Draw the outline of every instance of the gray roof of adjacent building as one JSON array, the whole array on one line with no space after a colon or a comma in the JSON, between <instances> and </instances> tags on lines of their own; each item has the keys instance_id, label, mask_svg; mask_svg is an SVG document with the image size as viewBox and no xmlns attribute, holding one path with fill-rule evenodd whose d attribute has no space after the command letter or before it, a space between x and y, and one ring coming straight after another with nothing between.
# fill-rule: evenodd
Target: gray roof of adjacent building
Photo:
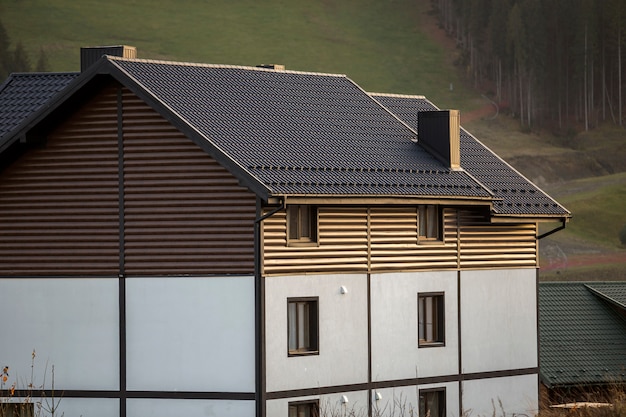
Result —
<instances>
[{"instance_id":1,"label":"gray roof of adjacent building","mask_svg":"<svg viewBox=\"0 0 626 417\"><path fill-rule=\"evenodd\" d=\"M44 118L50 109L60 105L77 90L86 86L91 78L107 73L129 88L231 171L262 198L277 196L342 196L440 198L481 201L491 205L495 215L568 218L570 213L465 131L461 130L461 169L451 169L417 142L417 111L437 109L423 97L369 94L345 75L278 70L264 68L157 61L105 56L81 74L17 74L10 76L0 89L0 151L21 132L30 129Z\"/></svg>"},{"instance_id":2,"label":"gray roof of adjacent building","mask_svg":"<svg viewBox=\"0 0 626 417\"><path fill-rule=\"evenodd\" d=\"M626 282L541 282L539 286L540 369L541 381L550 388L621 383L626 383Z\"/></svg>"}]
</instances>

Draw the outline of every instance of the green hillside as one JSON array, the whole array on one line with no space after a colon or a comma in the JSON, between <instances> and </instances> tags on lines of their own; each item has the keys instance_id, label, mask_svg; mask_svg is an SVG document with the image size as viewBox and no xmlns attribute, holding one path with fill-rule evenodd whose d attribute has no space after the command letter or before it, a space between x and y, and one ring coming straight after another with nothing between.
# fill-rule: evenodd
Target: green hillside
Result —
<instances>
[{"instance_id":1,"label":"green hillside","mask_svg":"<svg viewBox=\"0 0 626 417\"><path fill-rule=\"evenodd\" d=\"M573 219L567 229L542 240L542 265L562 265L548 273L579 279L625 277L626 249L616 241L617 232L626 222L624 203L626 176L618 174L626 171L626 130L613 124L592 131L558 137L547 132L521 133L518 121L503 114L494 117L491 105L482 95L488 93L490 86L479 90L463 79L467 68L460 69L453 66L458 54L454 42L444 37L431 12L431 0L237 0L108 0L0 0L0 17L13 45L21 41L34 63L43 49L53 71L77 71L79 67L79 47L122 44L137 46L139 58L146 58L235 65L284 64L288 69L346 74L368 91L425 95L441 108L459 108L464 126L529 178L561 200L573 213Z\"/></svg>"},{"instance_id":2,"label":"green hillside","mask_svg":"<svg viewBox=\"0 0 626 417\"><path fill-rule=\"evenodd\" d=\"M430 1L400 0L387 1L371 0L265 0L184 0L111 0L106 2L97 0L5 0L0 3L0 16L13 43L22 42L34 62L43 47L53 71L73 71L79 69L79 47L84 46L123 44L137 46L139 57L196 62L243 65L256 65L264 63L281 63L289 69L347 74L351 78L370 91L427 95L441 107L455 106L464 109L471 105L474 92L462 87L457 72L446 63L446 53L427 36L421 23L430 8Z\"/></svg>"}]
</instances>

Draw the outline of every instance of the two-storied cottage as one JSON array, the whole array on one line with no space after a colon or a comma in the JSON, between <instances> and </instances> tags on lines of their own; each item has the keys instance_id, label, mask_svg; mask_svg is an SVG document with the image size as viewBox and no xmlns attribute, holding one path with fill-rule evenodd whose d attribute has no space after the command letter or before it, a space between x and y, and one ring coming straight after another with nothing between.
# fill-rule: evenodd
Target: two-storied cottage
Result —
<instances>
[{"instance_id":1,"label":"two-storied cottage","mask_svg":"<svg viewBox=\"0 0 626 417\"><path fill-rule=\"evenodd\" d=\"M507 413L530 413L537 410L538 378L537 274L539 221L567 222L570 213L460 127L457 111L438 111L425 97L368 93L344 75L287 71L280 67L260 68L137 60L131 47L84 49L81 74L13 74L0 88L0 362L11 366L13 379L30 375L30 351L37 349L36 381L48 367L46 394L51 395L49 365L55 365L54 383L66 416L310 416L352 411L361 416L429 412L431 416L490 415L500 402Z\"/></svg>"}]
</instances>

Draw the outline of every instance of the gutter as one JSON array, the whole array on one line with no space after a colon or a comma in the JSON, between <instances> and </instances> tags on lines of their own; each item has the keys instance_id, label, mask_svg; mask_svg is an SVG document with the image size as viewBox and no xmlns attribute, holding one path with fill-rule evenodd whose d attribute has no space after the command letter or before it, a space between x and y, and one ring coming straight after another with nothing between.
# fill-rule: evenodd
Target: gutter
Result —
<instances>
[{"instance_id":1,"label":"gutter","mask_svg":"<svg viewBox=\"0 0 626 417\"><path fill-rule=\"evenodd\" d=\"M565 229L566 225L566 219L562 219L561 222L562 223L561 226L542 234L536 237L539 240L548 236L561 230Z\"/></svg>"}]
</instances>

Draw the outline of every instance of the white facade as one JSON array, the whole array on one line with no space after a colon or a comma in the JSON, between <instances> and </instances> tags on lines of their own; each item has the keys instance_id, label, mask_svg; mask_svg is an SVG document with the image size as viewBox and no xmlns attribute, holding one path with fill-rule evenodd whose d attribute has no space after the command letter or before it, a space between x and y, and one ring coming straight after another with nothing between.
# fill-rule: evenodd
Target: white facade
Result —
<instances>
[{"instance_id":1,"label":"white facade","mask_svg":"<svg viewBox=\"0 0 626 417\"><path fill-rule=\"evenodd\" d=\"M120 400L106 397L121 390L121 372L126 372L126 388L122 394L132 396L135 391L151 398L127 398L126 409L128 417L187 415L222 416L255 415L255 312L254 281L253 277L230 276L224 277L125 278L125 296L120 295L120 280L116 278L20 278L0 279L0 320L0 360L3 366L9 366L9 378L6 387L15 382L18 389L25 389L31 381L31 352L36 351L32 381L35 387L51 391L53 379L55 392L70 394L61 400L57 415L109 417L120 415ZM178 399L173 397L208 392L224 397L219 399ZM228 399L231 393L245 393L250 399ZM125 368L120 362L121 345L125 346ZM120 344L120 333L125 335L125 344ZM120 320L121 312L125 312L125 320Z\"/></svg>"},{"instance_id":2,"label":"white facade","mask_svg":"<svg viewBox=\"0 0 626 417\"><path fill-rule=\"evenodd\" d=\"M367 276L355 274L313 275L272 277L265 280L266 303L265 308L266 357L266 388L267 392L363 383L367 383L368 342ZM287 350L287 299L292 297L319 297L319 354L289 357ZM348 291L342 294L342 286Z\"/></svg>"}]
</instances>

